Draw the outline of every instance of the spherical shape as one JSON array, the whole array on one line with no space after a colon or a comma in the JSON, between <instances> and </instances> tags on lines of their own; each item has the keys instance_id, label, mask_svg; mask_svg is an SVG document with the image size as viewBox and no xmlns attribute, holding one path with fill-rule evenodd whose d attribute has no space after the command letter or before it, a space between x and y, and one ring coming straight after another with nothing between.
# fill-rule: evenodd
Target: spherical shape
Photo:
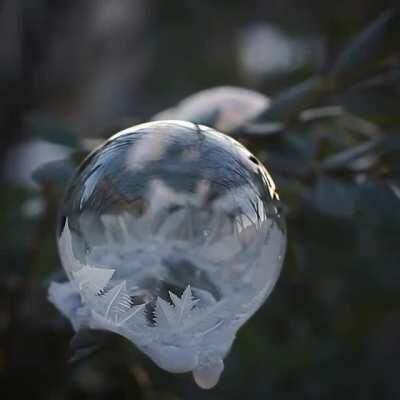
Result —
<instances>
[{"instance_id":1,"label":"spherical shape","mask_svg":"<svg viewBox=\"0 0 400 400\"><path fill-rule=\"evenodd\" d=\"M236 331L262 304L272 289L279 275L285 249L286 231L275 186L265 167L237 141L210 128L184 121L160 121L139 125L118 133L87 157L81 166L68 189L60 211L59 248L63 264L69 278L81 295L83 312L90 327L115 331L132 340L161 367L174 372L194 371L197 383L205 388L215 384L223 368L222 360L232 344Z\"/></svg>"}]
</instances>

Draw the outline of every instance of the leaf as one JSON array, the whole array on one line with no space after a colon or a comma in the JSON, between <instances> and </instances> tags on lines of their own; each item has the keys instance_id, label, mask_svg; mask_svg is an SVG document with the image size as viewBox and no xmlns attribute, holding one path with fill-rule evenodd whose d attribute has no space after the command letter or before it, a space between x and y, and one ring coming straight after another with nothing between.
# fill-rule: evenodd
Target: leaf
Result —
<instances>
[{"instance_id":1,"label":"leaf","mask_svg":"<svg viewBox=\"0 0 400 400\"><path fill-rule=\"evenodd\" d=\"M231 132L228 134L232 137L241 137L245 136L247 138L255 138L253 139L263 138L275 135L284 131L285 126L283 122L260 122L262 123L256 122L254 123L251 121Z\"/></svg>"},{"instance_id":2,"label":"leaf","mask_svg":"<svg viewBox=\"0 0 400 400\"><path fill-rule=\"evenodd\" d=\"M355 211L355 205L358 198L358 192L357 187L355 184L340 180L324 176L321 176L318 180L316 185L310 193L310 202L321 214L332 217L336 217L349 218L353 216Z\"/></svg>"},{"instance_id":3,"label":"leaf","mask_svg":"<svg viewBox=\"0 0 400 400\"><path fill-rule=\"evenodd\" d=\"M381 233L388 232L393 236L389 239L398 243L398 239L400 231L400 200L387 183L373 179L369 179L359 185L359 190L360 194L356 205L357 213L357 221L363 225L371 227L375 234L379 231Z\"/></svg>"},{"instance_id":4,"label":"leaf","mask_svg":"<svg viewBox=\"0 0 400 400\"><path fill-rule=\"evenodd\" d=\"M400 35L400 16L398 11L394 10L389 10L384 13L355 38L339 57L337 61L330 72L330 76L336 87L345 87L354 80L359 80L369 73L376 71L377 69L388 56L395 54L398 50L398 42Z\"/></svg>"},{"instance_id":5,"label":"leaf","mask_svg":"<svg viewBox=\"0 0 400 400\"><path fill-rule=\"evenodd\" d=\"M400 34L400 20L398 11L391 10L385 13L355 39L344 51L326 78L317 77L309 79L285 90L273 99L271 105L259 114L249 122L238 128L233 132L233 136L249 136L260 137L278 133L282 131L283 127L279 122L288 122L299 118L302 112L318 105L322 97L334 91L341 91L347 88L349 83L364 78L367 74L378 70L384 60L397 51L398 47L398 38Z\"/></svg>"},{"instance_id":6,"label":"leaf","mask_svg":"<svg viewBox=\"0 0 400 400\"><path fill-rule=\"evenodd\" d=\"M388 88L383 88L379 86L370 88L356 88L349 90L338 96L334 99L343 106L346 110L352 114L387 127L397 125L400 123L399 107L400 101L400 97L396 90L395 84Z\"/></svg>"},{"instance_id":7,"label":"leaf","mask_svg":"<svg viewBox=\"0 0 400 400\"><path fill-rule=\"evenodd\" d=\"M318 77L307 80L287 89L279 94L273 99L271 104L268 108L253 119L251 125L255 125L266 122L279 121L287 121L296 118L300 112L314 106L318 101L325 90L322 79Z\"/></svg>"},{"instance_id":8,"label":"leaf","mask_svg":"<svg viewBox=\"0 0 400 400\"><path fill-rule=\"evenodd\" d=\"M380 146L383 141L378 139L365 142L361 144L344 150L340 152L328 157L321 161L321 168L325 171L331 171L342 168L346 167L353 162L358 159L375 153Z\"/></svg>"},{"instance_id":9,"label":"leaf","mask_svg":"<svg viewBox=\"0 0 400 400\"><path fill-rule=\"evenodd\" d=\"M284 154L283 152L273 151L269 151L266 157L266 161L268 166L277 174L281 174L298 178L305 178L311 173L312 169L312 165L310 161L305 157L301 157L297 155L293 156L290 154Z\"/></svg>"},{"instance_id":10,"label":"leaf","mask_svg":"<svg viewBox=\"0 0 400 400\"><path fill-rule=\"evenodd\" d=\"M50 186L58 187L64 189L67 181L69 181L73 174L75 169L69 160L55 160L41 165L40 167L33 171L32 176L37 183L43 187Z\"/></svg>"},{"instance_id":11,"label":"leaf","mask_svg":"<svg viewBox=\"0 0 400 400\"><path fill-rule=\"evenodd\" d=\"M28 116L26 120L27 128L30 132L30 136L39 139L52 143L66 146L77 149L81 147L81 144L77 136L73 134L70 130L64 127L61 122L42 114L33 114Z\"/></svg>"},{"instance_id":12,"label":"leaf","mask_svg":"<svg viewBox=\"0 0 400 400\"><path fill-rule=\"evenodd\" d=\"M369 164L372 165L385 155L392 155L396 158L398 158L400 153L400 140L395 136L388 136L377 139L368 141L353 147L347 149L328 157L321 161L321 168L325 171L332 171L351 167L354 162L364 158L369 158Z\"/></svg>"},{"instance_id":13,"label":"leaf","mask_svg":"<svg viewBox=\"0 0 400 400\"><path fill-rule=\"evenodd\" d=\"M95 330L84 327L80 328L74 336L70 343L70 356L68 360L69 363L74 363L85 359L90 356L102 347L106 343L106 338L109 334L108 332L99 330Z\"/></svg>"}]
</instances>

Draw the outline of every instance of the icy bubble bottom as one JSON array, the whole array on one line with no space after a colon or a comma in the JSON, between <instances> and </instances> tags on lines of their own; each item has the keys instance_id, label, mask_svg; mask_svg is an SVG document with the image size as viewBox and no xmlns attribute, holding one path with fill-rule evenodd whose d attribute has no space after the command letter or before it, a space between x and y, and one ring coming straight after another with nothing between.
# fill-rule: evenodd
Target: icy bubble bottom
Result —
<instances>
[{"instance_id":1,"label":"icy bubble bottom","mask_svg":"<svg viewBox=\"0 0 400 400\"><path fill-rule=\"evenodd\" d=\"M201 388L211 388L216 384L223 370L223 359L229 351L238 329L261 305L272 289L279 271L263 278L264 286L256 288L254 284L260 281L260 273L267 269L256 265L240 275L240 290L234 287L229 276L232 270L232 259L210 260L214 254L211 245L208 249L184 246L181 242L152 237L135 243L128 239L129 246L109 242L92 248L84 264L76 259L72 250L71 235L67 221L60 239L60 251L73 267L71 272L71 282L62 284L53 283L49 290L49 298L71 321L76 331L85 326L115 332L131 340L161 368L175 373L192 371L196 382ZM268 256L276 263L275 257L280 257L281 249L273 245L281 242L281 232L271 224L269 228ZM162 295L153 288L159 288L160 280L172 282L174 287L185 288L179 294L170 289ZM186 261L186 268L179 268L180 274L171 273L171 265L176 265L179 259ZM265 251L258 255L266 257ZM224 268L224 264L230 265L229 269ZM202 256L201 262L195 261ZM165 262L173 259L171 264ZM238 263L237 271L241 271Z\"/></svg>"}]
</instances>

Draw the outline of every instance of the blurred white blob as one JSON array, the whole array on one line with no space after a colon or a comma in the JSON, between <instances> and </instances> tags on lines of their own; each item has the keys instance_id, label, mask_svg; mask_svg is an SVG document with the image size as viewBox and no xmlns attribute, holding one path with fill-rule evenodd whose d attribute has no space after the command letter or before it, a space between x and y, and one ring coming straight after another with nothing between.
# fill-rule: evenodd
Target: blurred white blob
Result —
<instances>
[{"instance_id":1,"label":"blurred white blob","mask_svg":"<svg viewBox=\"0 0 400 400\"><path fill-rule=\"evenodd\" d=\"M52 161L61 160L67 158L71 152L70 148L66 146L51 143L41 140L30 140L17 145L10 149L6 157L4 172L6 179L12 183L18 185L31 189L38 189L38 185L32 178L32 174L36 169L45 164Z\"/></svg>"},{"instance_id":2,"label":"blurred white blob","mask_svg":"<svg viewBox=\"0 0 400 400\"><path fill-rule=\"evenodd\" d=\"M322 58L322 47L319 39L312 37L299 37L295 38L291 37L281 30L270 24L264 23L260 23L249 26L240 32L238 38L238 61L244 74L251 79L257 79L269 74L289 72L309 63L318 64Z\"/></svg>"},{"instance_id":3,"label":"blurred white blob","mask_svg":"<svg viewBox=\"0 0 400 400\"><path fill-rule=\"evenodd\" d=\"M36 196L30 199L29 199L22 204L21 209L22 214L27 218L31 218L32 219L37 218L41 216L45 210L46 206L46 203L43 197L39 196Z\"/></svg>"},{"instance_id":4,"label":"blurred white blob","mask_svg":"<svg viewBox=\"0 0 400 400\"><path fill-rule=\"evenodd\" d=\"M155 120L185 120L197 123L211 125L222 132L227 133L233 130L254 117L263 110L269 106L270 100L265 96L255 91L238 87L222 86L204 90L194 94L186 98L180 102L174 107L157 113L152 119ZM208 119L213 119L212 124Z\"/></svg>"}]
</instances>

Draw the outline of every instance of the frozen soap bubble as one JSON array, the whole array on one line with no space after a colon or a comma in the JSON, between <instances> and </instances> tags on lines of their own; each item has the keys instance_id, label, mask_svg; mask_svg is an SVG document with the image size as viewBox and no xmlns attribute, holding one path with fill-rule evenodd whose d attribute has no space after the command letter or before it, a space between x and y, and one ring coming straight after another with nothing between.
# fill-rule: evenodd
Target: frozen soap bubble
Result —
<instances>
[{"instance_id":1,"label":"frozen soap bubble","mask_svg":"<svg viewBox=\"0 0 400 400\"><path fill-rule=\"evenodd\" d=\"M237 331L263 303L271 291L279 275L285 250L286 231L275 186L265 167L245 148L235 140L207 127L184 121L159 121L136 126L118 133L89 155L80 167L68 189L61 208L58 240L60 256L70 282L61 284L53 283L49 290L50 299L71 321L75 329L86 328L109 330L130 339L160 367L171 372L192 372L199 387L210 388L216 384L223 369L223 360L231 347Z\"/></svg>"}]
</instances>

